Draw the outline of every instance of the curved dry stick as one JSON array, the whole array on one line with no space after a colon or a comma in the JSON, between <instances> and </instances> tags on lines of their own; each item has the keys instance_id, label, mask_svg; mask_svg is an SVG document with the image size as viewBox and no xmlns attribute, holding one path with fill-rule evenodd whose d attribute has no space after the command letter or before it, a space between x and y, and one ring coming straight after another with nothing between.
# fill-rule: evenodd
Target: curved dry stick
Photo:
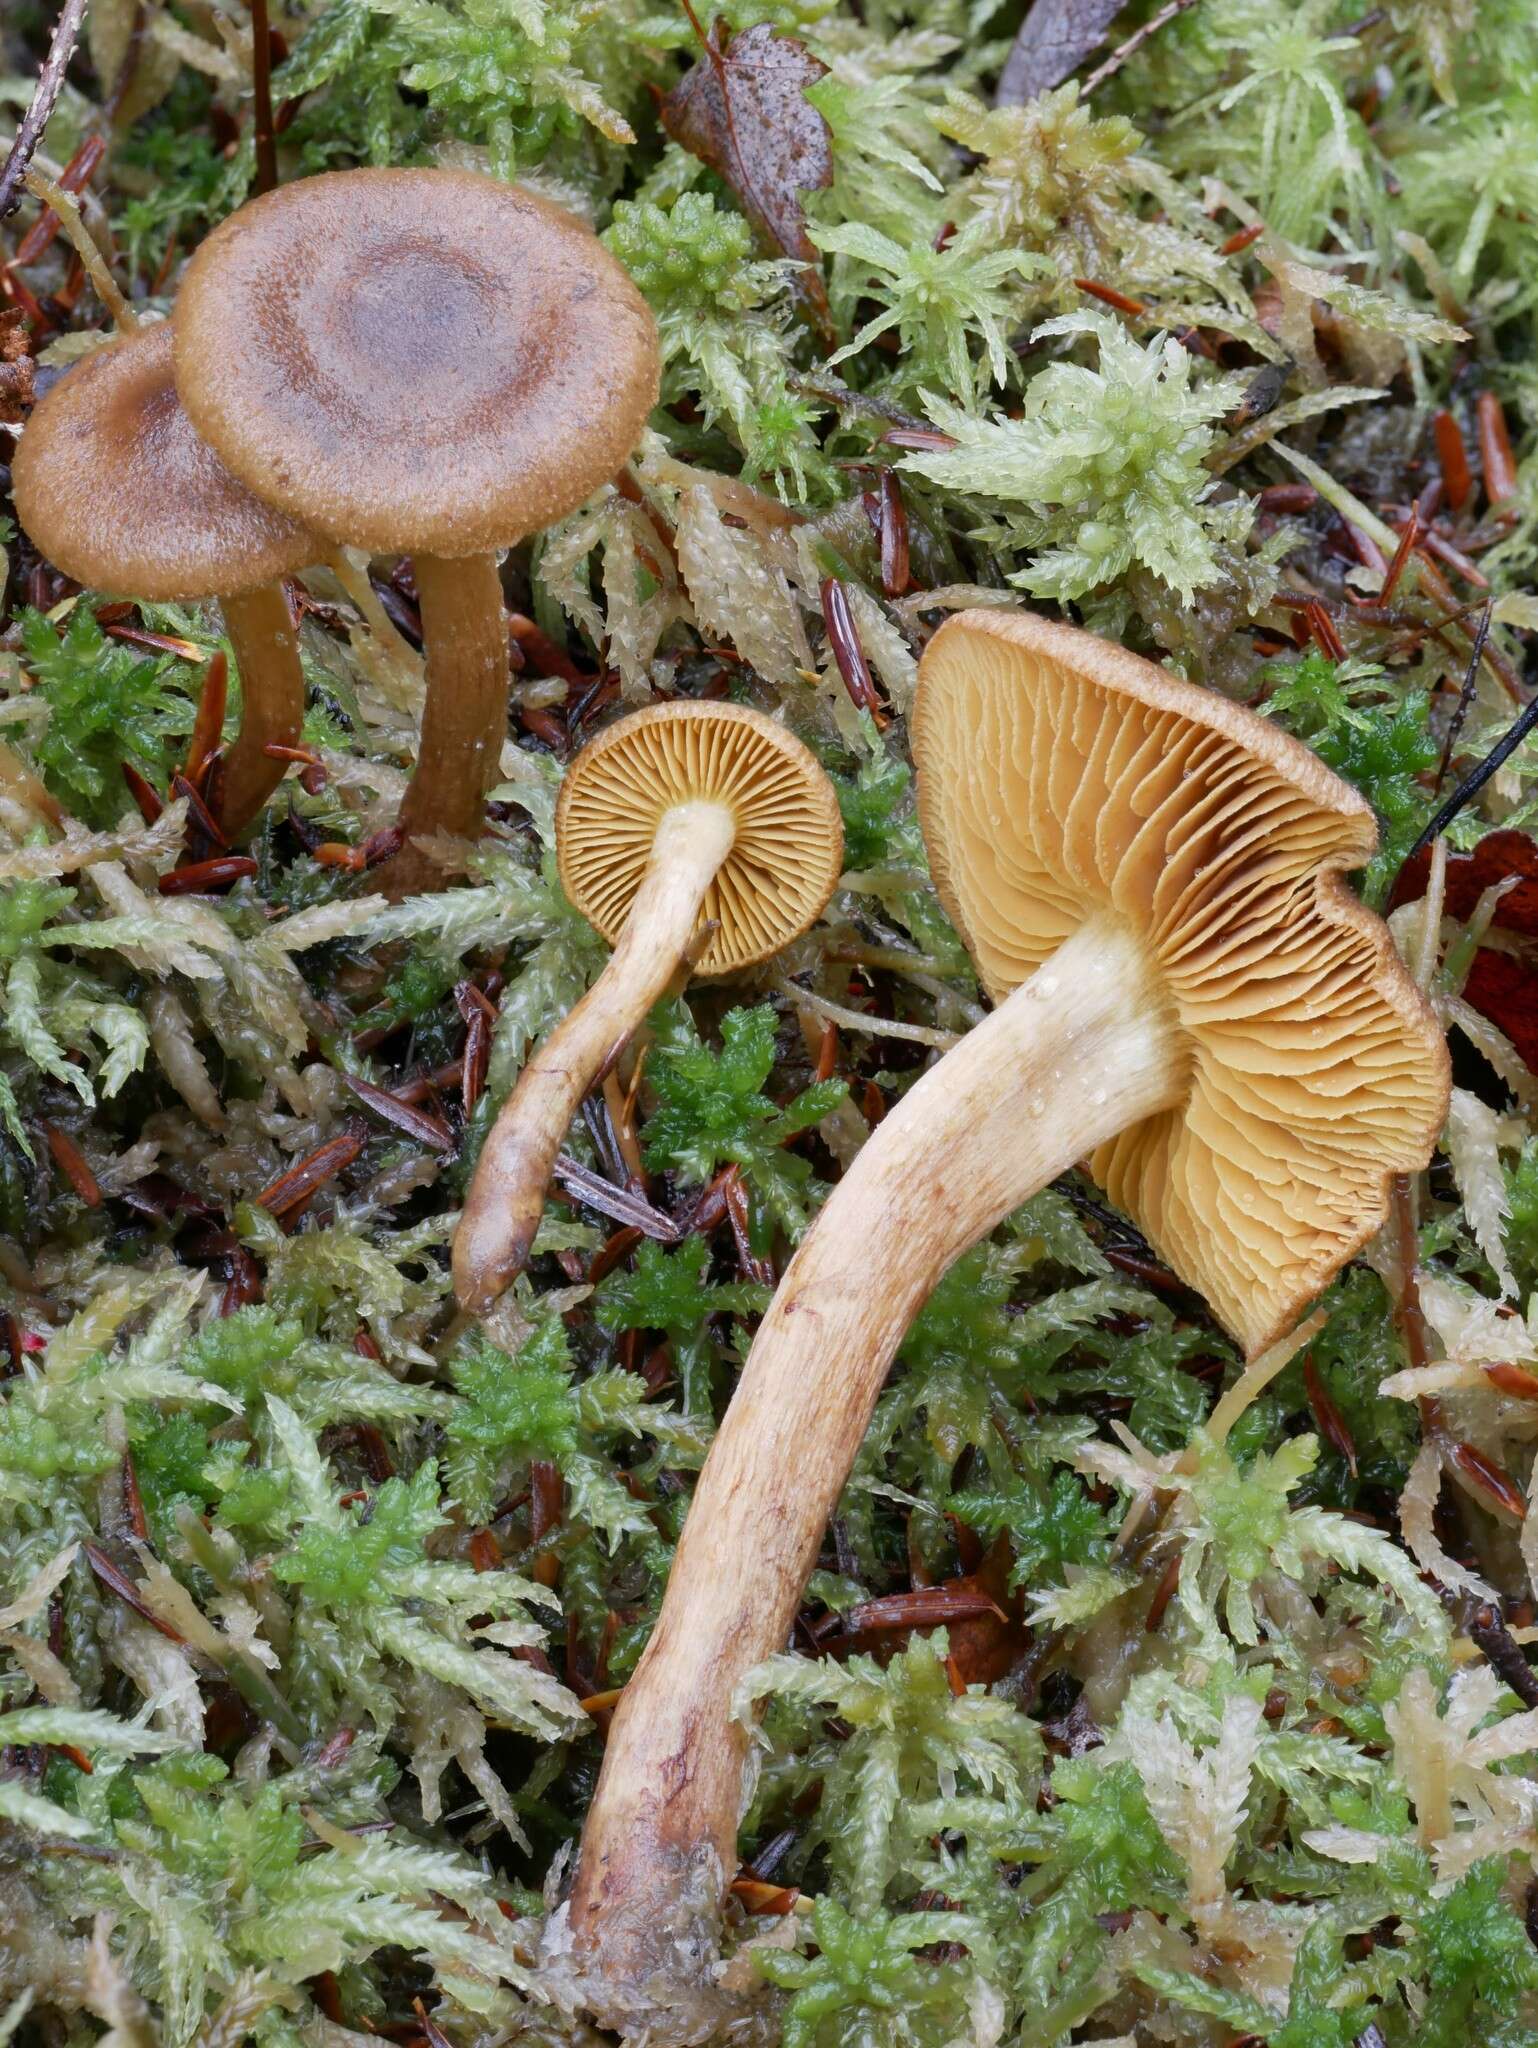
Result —
<instances>
[{"instance_id":1,"label":"curved dry stick","mask_svg":"<svg viewBox=\"0 0 1538 2048\"><path fill-rule=\"evenodd\" d=\"M695 800L665 812L658 826L648 867L605 971L528 1062L483 1147L453 1245L453 1276L458 1300L469 1313L484 1314L523 1268L542 1216L546 1190L563 1136L584 1096L600 1081L686 959L708 887L732 848L736 822L727 806Z\"/></svg>"},{"instance_id":2,"label":"curved dry stick","mask_svg":"<svg viewBox=\"0 0 1538 2048\"><path fill-rule=\"evenodd\" d=\"M425 645L426 689L417 765L397 819L408 843L379 870L378 885L393 900L443 887L446 872L410 841L416 836L441 833L476 841L483 830L486 792L494 781L506 732L510 675L507 627L496 557L484 554L451 561L423 554L413 560Z\"/></svg>"},{"instance_id":3,"label":"curved dry stick","mask_svg":"<svg viewBox=\"0 0 1538 2048\"><path fill-rule=\"evenodd\" d=\"M553 1921L546 1951L571 1973L586 2006L609 2025L699 2006L725 1886L733 1874L749 1733L734 1715L745 1674L786 1643L809 1574L895 1352L918 1310L948 1266L1031 1194L1122 1129L1182 1099L1187 1061L1174 1015L1142 948L1115 920L1088 921L1040 971L938 1062L879 1126L832 1194L783 1277L700 1477L655 1631L615 1713L569 1904Z\"/></svg>"},{"instance_id":4,"label":"curved dry stick","mask_svg":"<svg viewBox=\"0 0 1538 2048\"><path fill-rule=\"evenodd\" d=\"M299 740L305 709L305 685L297 638L282 587L273 583L220 601L240 680L242 709L239 733L225 760L220 808L222 827L232 838L258 815L286 772L288 763L265 752L268 743L292 747Z\"/></svg>"}]
</instances>

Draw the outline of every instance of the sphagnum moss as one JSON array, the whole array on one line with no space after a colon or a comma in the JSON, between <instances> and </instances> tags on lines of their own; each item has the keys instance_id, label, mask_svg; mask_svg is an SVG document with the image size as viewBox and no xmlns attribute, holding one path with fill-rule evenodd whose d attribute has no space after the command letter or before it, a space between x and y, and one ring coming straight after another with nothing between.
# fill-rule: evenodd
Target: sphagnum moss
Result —
<instances>
[{"instance_id":1,"label":"sphagnum moss","mask_svg":"<svg viewBox=\"0 0 1538 2048\"><path fill-rule=\"evenodd\" d=\"M278 19L279 174L436 161L519 178L590 220L650 302L665 352L662 403L628 469L503 570L521 669L484 835L436 896L382 904L360 859L410 774L421 677L410 569L379 560L367 623L319 576L299 605L308 712L287 780L230 869L179 785L217 619L69 587L0 516L0 2034L36 2044L293 2048L379 2031L458 2048L589 2039L542 1947L620 1691L645 1648L699 1471L776 1277L870 1132L983 1006L927 876L906 742L915 657L951 609L1033 598L1273 717L1369 798L1384 849L1357 886L1392 926L1456 1053L1447 1147L1322 1302L1323 1322L1264 1385L1121 1214L1075 1172L1031 1200L944 1280L900 1347L789 1640L751 1679L761 1727L719 1982L684 2032L822 2048L1256 2037L1286 2048L1538 2043L1538 1970L1523 1916L1534 1864L1538 1687L1523 1661L1538 1547L1516 1512L1533 1482L1538 1196L1531 878L1532 745L1456 814L1449 863L1403 856L1526 699L1534 556L1533 200L1538 32L1525 2L1195 0L1084 90L1111 44L1025 106L992 98L1023 9L946 0L731 0L723 13L731 128L709 167L664 131L657 105L703 56L689 17L634 0L300 0ZM601 971L606 949L558 888L553 813L567 758L594 729L658 694L724 695L786 720L836 782L847 870L820 923L767 968L664 1005L567 1136L584 1193L548 1202L528 1270L481 1328L455 1320L447 1257L476 1152L530 1052ZM144 314L167 312L186 259L252 187L251 86L242 42L150 5L127 80L76 63L37 162L55 180L116 104L124 116L86 182L84 216ZM32 237L0 307L0 420L105 329L64 238ZM35 7L0 25L0 102L18 119L52 21ZM837 578L876 682L877 715L850 702L819 599ZM729 43L797 38L823 137ZM93 52L126 48L134 9L94 0ZM776 154L789 130L818 142L804 167ZM1472 883L1459 858L1503 827ZM9 264L35 215L0 225ZM828 328L798 263L825 274Z\"/></svg>"}]
</instances>

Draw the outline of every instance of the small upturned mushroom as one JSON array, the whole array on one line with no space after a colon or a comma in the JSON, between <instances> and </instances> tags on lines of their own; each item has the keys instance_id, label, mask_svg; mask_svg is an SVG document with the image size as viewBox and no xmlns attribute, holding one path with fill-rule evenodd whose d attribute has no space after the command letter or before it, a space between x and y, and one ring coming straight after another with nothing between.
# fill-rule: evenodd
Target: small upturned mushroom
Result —
<instances>
[{"instance_id":1,"label":"small upturned mushroom","mask_svg":"<svg viewBox=\"0 0 1538 2048\"><path fill-rule=\"evenodd\" d=\"M267 744L293 745L303 722L305 691L298 643L279 580L318 560L327 548L299 523L263 502L234 478L196 434L176 396L169 325L139 327L102 346L65 374L36 406L19 441L11 472L18 519L38 550L68 576L88 587L148 601L189 602L218 598L238 670L242 699L241 728L222 766L221 824L232 837L254 818L285 772L287 763L266 753Z\"/></svg>"},{"instance_id":2,"label":"small upturned mushroom","mask_svg":"<svg viewBox=\"0 0 1538 2048\"><path fill-rule=\"evenodd\" d=\"M749 1732L735 1717L734 1697L751 1667L782 1647L891 1361L914 1316L949 1264L1052 1178L1080 1160L1251 1354L1273 1341L1383 1220L1391 1175L1424 1166L1444 1117L1450 1078L1440 1031L1381 924L1341 879L1372 853L1376 831L1368 805L1303 747L1258 716L1087 633L1034 618L977 610L942 626L924 655L911 733L922 823L938 891L966 941L996 1009L920 1079L874 1131L787 1267L699 1480L656 1628L614 1715L570 1902L548 1936L594 2013L617 2024L700 2001L723 1888L733 1874Z\"/></svg>"},{"instance_id":3,"label":"small upturned mushroom","mask_svg":"<svg viewBox=\"0 0 1538 2048\"><path fill-rule=\"evenodd\" d=\"M423 833L478 837L506 726L510 659L496 554L571 510L624 464L658 395L658 348L653 318L626 273L583 223L548 201L479 173L435 169L359 169L298 180L251 201L206 238L189 264L173 315L177 388L194 425L238 478L266 500L336 543L412 558L425 636L427 689L417 766L398 818L408 844L380 873L388 894L435 886L441 871L410 842Z\"/></svg>"},{"instance_id":4,"label":"small upturned mushroom","mask_svg":"<svg viewBox=\"0 0 1538 2048\"><path fill-rule=\"evenodd\" d=\"M454 1242L452 1271L461 1306L484 1314L526 1264L563 1134L582 1099L609 1069L649 1010L682 970L724 975L769 958L815 922L836 885L842 857L842 827L835 790L806 747L775 720L750 708L722 702L679 700L650 707L614 723L586 746L568 769L557 805L557 856L562 883L571 901L616 949L599 979L527 1063L483 1147Z\"/></svg>"}]
</instances>

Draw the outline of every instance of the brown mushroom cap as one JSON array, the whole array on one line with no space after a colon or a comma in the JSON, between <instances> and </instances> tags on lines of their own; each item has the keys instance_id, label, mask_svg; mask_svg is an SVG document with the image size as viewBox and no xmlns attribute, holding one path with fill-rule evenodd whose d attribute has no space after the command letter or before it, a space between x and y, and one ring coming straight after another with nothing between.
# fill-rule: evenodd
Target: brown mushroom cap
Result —
<instances>
[{"instance_id":1,"label":"brown mushroom cap","mask_svg":"<svg viewBox=\"0 0 1538 2048\"><path fill-rule=\"evenodd\" d=\"M696 799L726 805L736 816L735 843L706 892L700 918L717 924L694 964L701 974L723 974L768 958L812 925L829 899L842 867L842 826L835 790L809 751L775 720L748 707L683 699L650 707L615 724L589 743L573 762L562 786L557 809L558 864L563 885L572 902L611 943L617 941L648 865L659 822L666 811Z\"/></svg>"},{"instance_id":2,"label":"brown mushroom cap","mask_svg":"<svg viewBox=\"0 0 1538 2048\"><path fill-rule=\"evenodd\" d=\"M1150 949L1191 1050L1188 1101L1131 1127L1092 1154L1089 1171L1252 1352L1272 1340L1383 1221L1391 1174L1424 1166L1446 1113L1449 1079L1445 1045L1430 1009L1395 954L1386 927L1354 898L1340 875L1366 861L1377 841L1371 808L1302 745L1256 715L1089 634L1023 614L969 613L945 624L925 654L912 729L921 817L937 888L995 1001L1010 993L1092 914L1118 913Z\"/></svg>"},{"instance_id":3,"label":"brown mushroom cap","mask_svg":"<svg viewBox=\"0 0 1538 2048\"><path fill-rule=\"evenodd\" d=\"M68 576L86 586L157 601L191 601L251 591L313 563L324 550L310 531L266 504L235 479L195 432L179 402L173 378L171 328L161 323L121 336L84 358L55 384L34 410L18 444L11 472L19 522L42 554Z\"/></svg>"},{"instance_id":4,"label":"brown mushroom cap","mask_svg":"<svg viewBox=\"0 0 1538 2048\"><path fill-rule=\"evenodd\" d=\"M278 188L243 207L202 243L188 268L174 314L178 389L198 430L252 489L323 534L378 551L421 551L455 559L504 547L569 511L625 462L658 395L658 347L652 315L625 272L582 222L548 201L478 173L437 169L367 169L319 175Z\"/></svg>"}]
</instances>

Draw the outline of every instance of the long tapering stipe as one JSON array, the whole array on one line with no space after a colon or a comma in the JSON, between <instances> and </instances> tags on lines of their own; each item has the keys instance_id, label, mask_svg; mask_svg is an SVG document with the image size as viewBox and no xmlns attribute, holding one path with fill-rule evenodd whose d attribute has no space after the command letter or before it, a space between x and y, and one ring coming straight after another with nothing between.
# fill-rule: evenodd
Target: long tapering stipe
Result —
<instances>
[{"instance_id":1,"label":"long tapering stipe","mask_svg":"<svg viewBox=\"0 0 1538 2048\"><path fill-rule=\"evenodd\" d=\"M575 1888L549 1939L593 2013L614 2025L666 2009L675 2032L691 2006L710 2025L699 1974L714 1948L718 1907L733 1870L749 1732L735 1716L734 1699L752 1667L785 1644L809 1573L895 1352L918 1309L949 1265L1032 1193L1120 1129L1178 1101L1186 1084L1184 1040L1144 949L1123 925L1095 918L920 1081L874 1133L795 1255L766 1316L695 1493L656 1630L616 1712L582 1843Z\"/></svg>"}]
</instances>

